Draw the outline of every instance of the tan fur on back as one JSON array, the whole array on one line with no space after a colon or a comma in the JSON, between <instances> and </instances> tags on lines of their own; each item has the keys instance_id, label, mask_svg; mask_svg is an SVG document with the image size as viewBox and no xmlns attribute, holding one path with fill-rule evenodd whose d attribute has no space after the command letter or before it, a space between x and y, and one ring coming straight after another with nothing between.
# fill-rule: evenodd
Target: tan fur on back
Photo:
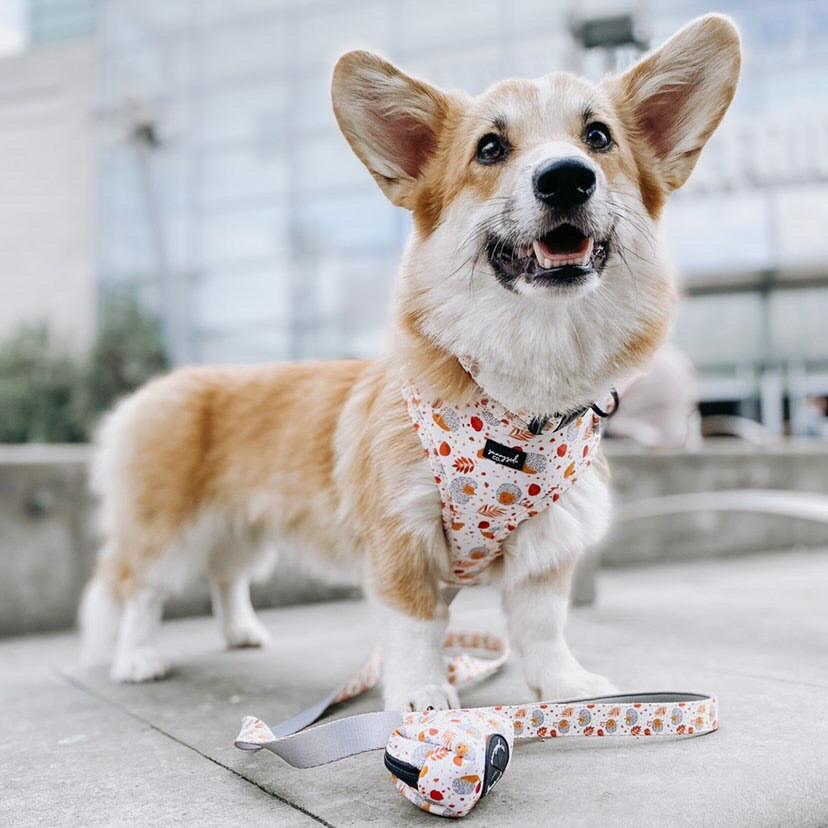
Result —
<instances>
[{"instance_id":1,"label":"tan fur on back","mask_svg":"<svg viewBox=\"0 0 828 828\"><path fill-rule=\"evenodd\" d=\"M408 477L405 469L421 462L423 451L410 425L399 390L398 374L377 362L344 361L318 364L186 368L153 382L117 409L103 429L105 461L113 466L99 487L104 503L104 534L121 540L101 564L124 598L139 584L144 569L207 509L247 525L253 534L281 536L313 547L335 567L357 567L364 544L360 537L377 538L388 559L374 560L381 591L399 604L412 604L422 616L433 611L434 593L423 570L440 566L438 561L424 561L418 549L410 547L387 507L396 503ZM394 594L405 587L411 593L404 600Z\"/></svg>"}]
</instances>

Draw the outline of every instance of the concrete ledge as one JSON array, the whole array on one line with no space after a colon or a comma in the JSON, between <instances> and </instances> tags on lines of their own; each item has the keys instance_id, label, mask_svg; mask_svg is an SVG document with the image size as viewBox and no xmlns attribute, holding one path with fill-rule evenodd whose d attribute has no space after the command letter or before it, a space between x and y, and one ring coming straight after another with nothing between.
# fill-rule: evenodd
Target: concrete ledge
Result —
<instances>
[{"instance_id":1,"label":"concrete ledge","mask_svg":"<svg viewBox=\"0 0 828 828\"><path fill-rule=\"evenodd\" d=\"M80 595L94 565L96 548L93 526L94 503L87 490L87 467L91 451L89 446L39 445L4 446L0 447L0 636L67 628L74 624ZM269 579L253 586L253 603L259 607L273 607L358 596L358 590L328 585L290 570L290 577L277 565ZM211 610L207 581L202 580L169 601L165 608L166 617L205 614Z\"/></svg>"},{"instance_id":2,"label":"concrete ledge","mask_svg":"<svg viewBox=\"0 0 828 828\"><path fill-rule=\"evenodd\" d=\"M88 446L0 446L0 635L70 627L74 622L79 595L95 560L95 543L91 527L92 503L86 491L86 472L90 451ZM607 440L619 511L626 502L667 494L754 487L824 492L828 478L828 447L818 442L790 442L759 449L735 441L714 440L695 453L650 451ZM722 556L782 548L828 546L828 526L759 514L699 513L647 519L617 526L600 552L607 565ZM254 603L262 608L353 596L356 591L327 585L291 572L288 578L278 566L268 581L254 586ZM210 605L206 583L200 583L168 603L168 616L207 613ZM594 594L594 572L598 555L587 556L576 580L575 603L590 603Z\"/></svg>"},{"instance_id":3,"label":"concrete ledge","mask_svg":"<svg viewBox=\"0 0 828 828\"><path fill-rule=\"evenodd\" d=\"M736 440L714 439L706 441L701 451L689 452L647 450L618 441L607 440L605 444L611 463L617 513L622 513L625 503L666 495L756 488L821 493L828 491L828 445L824 441L791 440L765 447L752 446ZM700 512L642 519L628 524L617 523L601 550L603 564L613 566L650 562L726 556L788 548L822 548L828 544L828 525L766 514L737 512Z\"/></svg>"},{"instance_id":4,"label":"concrete ledge","mask_svg":"<svg viewBox=\"0 0 828 828\"><path fill-rule=\"evenodd\" d=\"M68 627L73 623L78 597L94 559L93 543L89 530L91 503L86 486L87 446L0 446L0 635Z\"/></svg>"}]
</instances>

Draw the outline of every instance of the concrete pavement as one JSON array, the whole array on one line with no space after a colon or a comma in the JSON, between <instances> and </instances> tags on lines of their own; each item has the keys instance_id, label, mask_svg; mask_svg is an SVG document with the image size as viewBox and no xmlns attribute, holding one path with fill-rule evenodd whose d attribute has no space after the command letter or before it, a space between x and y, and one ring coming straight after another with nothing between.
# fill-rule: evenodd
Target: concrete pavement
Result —
<instances>
[{"instance_id":1,"label":"concrete pavement","mask_svg":"<svg viewBox=\"0 0 828 828\"><path fill-rule=\"evenodd\" d=\"M721 730L705 738L669 742L551 741L519 745L507 777L466 820L475 825L559 824L569 826L715 826L828 825L828 601L828 553L787 552L773 555L600 572L598 604L572 612L569 643L587 667L609 675L622 691L673 689L717 692L721 702ZM252 713L274 724L322 696L356 666L372 645L372 621L365 603L352 601L290 607L261 613L276 642L269 651L224 652L214 622L202 617L165 623L161 648L175 659L176 670L166 681L140 686L112 686L103 671L80 671L73 664L77 640L70 633L0 641L0 825L99 825L167 823L182 825L436 825L435 818L418 811L395 792L377 751L309 771L292 769L271 755L241 753L231 745L243 714ZM479 588L462 593L452 610L455 626L502 632L503 622L494 593ZM464 705L481 705L530 699L515 658L500 675L460 695ZM379 708L379 693L375 690L335 712L336 717Z\"/></svg>"}]
</instances>

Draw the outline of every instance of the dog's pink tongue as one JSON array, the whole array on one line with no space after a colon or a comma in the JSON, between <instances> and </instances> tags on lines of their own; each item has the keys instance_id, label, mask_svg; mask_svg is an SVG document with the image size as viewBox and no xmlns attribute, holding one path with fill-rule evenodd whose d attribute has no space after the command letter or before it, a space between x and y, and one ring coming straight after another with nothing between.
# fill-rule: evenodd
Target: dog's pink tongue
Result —
<instances>
[{"instance_id":1,"label":"dog's pink tongue","mask_svg":"<svg viewBox=\"0 0 828 828\"><path fill-rule=\"evenodd\" d=\"M574 247L570 245L565 245L565 249L551 247L541 239L536 242L542 254L549 259L559 258L563 256L568 257L580 257L587 253L592 241L589 237L583 237L578 244Z\"/></svg>"},{"instance_id":2,"label":"dog's pink tongue","mask_svg":"<svg viewBox=\"0 0 828 828\"><path fill-rule=\"evenodd\" d=\"M583 266L587 264L592 254L593 242L592 237L583 237L579 239L563 239L560 245L551 244L542 240L534 240L533 245L536 259L540 267L548 269L569 265ZM566 244L568 240L572 244Z\"/></svg>"}]
</instances>

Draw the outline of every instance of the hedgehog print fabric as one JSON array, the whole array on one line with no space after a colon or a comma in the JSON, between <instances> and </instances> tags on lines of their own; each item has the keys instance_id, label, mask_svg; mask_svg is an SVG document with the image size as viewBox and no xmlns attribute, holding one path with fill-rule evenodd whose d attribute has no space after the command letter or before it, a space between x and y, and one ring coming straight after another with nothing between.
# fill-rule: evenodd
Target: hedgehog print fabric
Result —
<instances>
[{"instance_id":1,"label":"hedgehog print fabric","mask_svg":"<svg viewBox=\"0 0 828 828\"><path fill-rule=\"evenodd\" d=\"M553 506L589 467L600 440L601 419L590 410L559 430L551 421L537 434L531 432L527 415L510 412L481 389L477 398L463 406L451 405L441 400L424 400L412 382L404 381L401 386L411 419L430 463L436 484L440 492L443 524L451 556L450 583L461 586L474 583L489 564L502 555L502 544L521 522Z\"/></svg>"}]
</instances>

